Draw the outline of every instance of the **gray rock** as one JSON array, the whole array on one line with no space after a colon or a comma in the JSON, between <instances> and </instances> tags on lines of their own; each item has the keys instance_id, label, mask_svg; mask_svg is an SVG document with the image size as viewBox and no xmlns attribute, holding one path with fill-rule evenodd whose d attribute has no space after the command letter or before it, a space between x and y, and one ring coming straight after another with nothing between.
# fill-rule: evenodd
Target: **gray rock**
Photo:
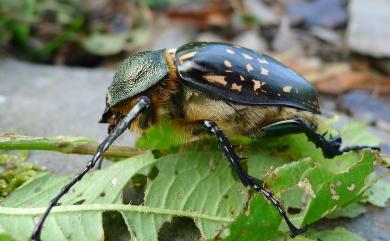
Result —
<instances>
[{"instance_id":1,"label":"gray rock","mask_svg":"<svg viewBox=\"0 0 390 241\"><path fill-rule=\"evenodd\" d=\"M283 18L278 30L278 31L272 43L272 46L275 51L280 53L281 52L285 52L291 50L302 50L302 47L300 42L298 38L298 34L291 29L290 26L290 20L286 17L284 18Z\"/></svg>"},{"instance_id":2,"label":"gray rock","mask_svg":"<svg viewBox=\"0 0 390 241\"><path fill-rule=\"evenodd\" d=\"M110 83L113 75L113 70L59 67L31 64L8 59L0 61L0 132L13 132L33 136L84 136L99 141L103 140L107 134L107 126L97 123L105 106L105 97L106 89ZM58 174L66 174L83 168L91 157L79 155L68 155L50 152L38 152L32 151L28 160L40 166L44 166ZM135 142L135 136L128 132L121 137L116 144L131 145Z\"/></svg>"},{"instance_id":3,"label":"gray rock","mask_svg":"<svg viewBox=\"0 0 390 241\"><path fill-rule=\"evenodd\" d=\"M316 0L314 1L289 1L286 6L286 12L287 16L291 19L294 24L297 24L302 22L307 26L319 26L331 28L342 26L347 22L347 14L346 10L343 6L343 0Z\"/></svg>"},{"instance_id":4,"label":"gray rock","mask_svg":"<svg viewBox=\"0 0 390 241\"><path fill-rule=\"evenodd\" d=\"M310 32L316 37L328 43L332 44L336 46L341 46L342 44L342 39L339 33L332 29L325 28L323 27L315 26L310 28Z\"/></svg>"},{"instance_id":5,"label":"gray rock","mask_svg":"<svg viewBox=\"0 0 390 241\"><path fill-rule=\"evenodd\" d=\"M354 118L358 119L363 120L369 123L373 123L385 125L386 124L390 126L390 102L385 100L373 97L367 93L362 91L354 91L340 97L339 102L340 107L349 112Z\"/></svg>"},{"instance_id":6,"label":"gray rock","mask_svg":"<svg viewBox=\"0 0 390 241\"><path fill-rule=\"evenodd\" d=\"M380 139L381 145L380 144L381 150L381 154L389 156L390 154L390 132L384 130L380 128L370 127L369 129L371 133L378 137ZM389 177L390 179L390 176Z\"/></svg>"},{"instance_id":7,"label":"gray rock","mask_svg":"<svg viewBox=\"0 0 390 241\"><path fill-rule=\"evenodd\" d=\"M279 23L279 19L277 15L273 12L273 10L260 1L254 0L244 0L243 2L245 9L263 25L275 25Z\"/></svg>"},{"instance_id":8,"label":"gray rock","mask_svg":"<svg viewBox=\"0 0 390 241\"><path fill-rule=\"evenodd\" d=\"M349 230L359 235L368 240L373 241L388 241L390 236L390 227L389 223L390 211L390 207L380 208L368 206L368 212L362 215L357 218L351 219L343 218L332 220L323 219L312 226L314 228L322 230L326 229L327 230L340 226L344 227Z\"/></svg>"},{"instance_id":9,"label":"gray rock","mask_svg":"<svg viewBox=\"0 0 390 241\"><path fill-rule=\"evenodd\" d=\"M195 41L206 42L226 42L226 40L225 40L220 36L211 32L203 32L196 37Z\"/></svg>"},{"instance_id":10,"label":"gray rock","mask_svg":"<svg viewBox=\"0 0 390 241\"><path fill-rule=\"evenodd\" d=\"M195 29L187 26L179 25L175 25L161 24L164 25L160 27L161 31L151 44L151 45L150 49L154 50L163 49L177 48L180 46L192 41L192 40L195 36Z\"/></svg>"},{"instance_id":11,"label":"gray rock","mask_svg":"<svg viewBox=\"0 0 390 241\"><path fill-rule=\"evenodd\" d=\"M364 121L368 123L372 123L377 126L370 128L370 131L378 137L381 141L381 150L382 154L390 154L390 102L383 99L376 98L371 96L365 92L359 91L354 91L343 96L339 98L338 103L339 107L351 114L353 118Z\"/></svg>"},{"instance_id":12,"label":"gray rock","mask_svg":"<svg viewBox=\"0 0 390 241\"><path fill-rule=\"evenodd\" d=\"M357 52L377 57L390 57L390 46L389 42L390 36L390 29L388 25L390 21L390 1L386 0L351 0L349 6L350 19L347 31L347 41L350 48Z\"/></svg>"},{"instance_id":13,"label":"gray rock","mask_svg":"<svg viewBox=\"0 0 390 241\"><path fill-rule=\"evenodd\" d=\"M239 46L243 46L260 52L263 52L267 50L267 45L264 39L261 38L256 31L252 30L248 30L248 31L243 32L237 36L237 37L232 40L232 43Z\"/></svg>"}]
</instances>

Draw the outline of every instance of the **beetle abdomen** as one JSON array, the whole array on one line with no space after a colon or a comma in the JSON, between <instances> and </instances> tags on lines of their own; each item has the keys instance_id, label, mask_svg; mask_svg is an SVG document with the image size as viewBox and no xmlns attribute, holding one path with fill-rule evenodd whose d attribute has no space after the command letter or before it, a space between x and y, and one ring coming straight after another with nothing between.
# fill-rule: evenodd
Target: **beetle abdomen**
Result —
<instances>
[{"instance_id":1,"label":"beetle abdomen","mask_svg":"<svg viewBox=\"0 0 390 241\"><path fill-rule=\"evenodd\" d=\"M286 106L305 110L316 113L320 112L317 99L317 94L313 86L305 79L274 59L264 54L257 53L252 50L222 43L192 43L183 46L176 51L175 59L178 75L184 84L213 96L218 97L230 102L246 105L267 105Z\"/></svg>"}]
</instances>

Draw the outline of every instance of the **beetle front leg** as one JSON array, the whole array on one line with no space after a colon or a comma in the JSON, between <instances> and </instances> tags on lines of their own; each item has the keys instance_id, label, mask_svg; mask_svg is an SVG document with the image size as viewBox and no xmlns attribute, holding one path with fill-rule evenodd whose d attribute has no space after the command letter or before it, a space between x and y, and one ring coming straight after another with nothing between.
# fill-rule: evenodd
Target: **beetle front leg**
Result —
<instances>
[{"instance_id":1,"label":"beetle front leg","mask_svg":"<svg viewBox=\"0 0 390 241\"><path fill-rule=\"evenodd\" d=\"M62 187L61 191L49 202L49 205L45 211L36 224L32 233L31 240L41 241L41 232L45 221L52 209L52 208L56 206L61 197L68 193L71 188L79 181L83 178L85 174L89 172L103 156L104 152L106 152L110 146L128 127L137 116L141 113L149 108L152 102L146 97L141 97L140 99L134 106L130 111L115 127L110 133L108 137L99 145L94 156L92 158L87 164L83 171L74 176L69 183Z\"/></svg>"},{"instance_id":2,"label":"beetle front leg","mask_svg":"<svg viewBox=\"0 0 390 241\"><path fill-rule=\"evenodd\" d=\"M219 145L222 149L225 155L231 164L238 175L240 179L245 186L249 185L252 188L257 192L262 193L278 210L280 214L284 219L288 226L290 230L290 236L293 237L302 233L305 232L305 228L299 228L295 227L289 219L285 211L281 205L279 200L276 199L271 192L265 189L261 186L260 181L253 177L248 175L243 169L240 164L241 158L237 156L232 146L222 130L217 126L215 122L208 120L202 121L209 134L215 136Z\"/></svg>"},{"instance_id":3,"label":"beetle front leg","mask_svg":"<svg viewBox=\"0 0 390 241\"><path fill-rule=\"evenodd\" d=\"M265 135L273 136L289 134L294 133L304 133L308 138L308 140L315 144L316 147L321 149L325 158L332 158L343 153L356 150L367 149L367 148L380 151L380 147L376 146L368 146L364 145L360 146L358 145L341 148L342 138L339 136L329 139L325 139L327 132L321 134L316 131L317 129L315 125L307 123L304 119L300 118L296 118L289 120L281 121L262 128Z\"/></svg>"}]
</instances>

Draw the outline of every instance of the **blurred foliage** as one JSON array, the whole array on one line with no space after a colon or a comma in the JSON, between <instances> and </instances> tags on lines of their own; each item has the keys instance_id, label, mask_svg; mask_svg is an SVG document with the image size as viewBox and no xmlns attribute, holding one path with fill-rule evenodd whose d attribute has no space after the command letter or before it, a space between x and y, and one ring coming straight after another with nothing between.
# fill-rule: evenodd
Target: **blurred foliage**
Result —
<instances>
[{"instance_id":1,"label":"blurred foliage","mask_svg":"<svg viewBox=\"0 0 390 241\"><path fill-rule=\"evenodd\" d=\"M146 8L142 1L113 1L91 2L79 0L56 1L46 0L23 0L19 1L5 0L0 2L0 43L3 48L12 53L34 61L51 62L71 61L81 55L110 55L117 54L124 50L129 50L139 47L141 43L145 43L149 33L148 28L144 28L146 24L144 11ZM139 29L146 29L140 33Z\"/></svg>"}]
</instances>

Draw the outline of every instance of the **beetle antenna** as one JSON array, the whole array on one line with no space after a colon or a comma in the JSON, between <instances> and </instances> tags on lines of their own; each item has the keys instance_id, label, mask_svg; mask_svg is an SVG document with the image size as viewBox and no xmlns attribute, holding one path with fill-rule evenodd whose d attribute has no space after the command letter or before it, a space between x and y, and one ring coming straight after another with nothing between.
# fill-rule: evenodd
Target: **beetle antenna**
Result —
<instances>
[{"instance_id":1,"label":"beetle antenna","mask_svg":"<svg viewBox=\"0 0 390 241\"><path fill-rule=\"evenodd\" d=\"M86 173L89 172L102 157L104 152L108 150L109 146L123 133L137 116L145 110L151 106L151 102L149 98L142 96L138 102L134 106L126 116L125 118L121 120L119 124L115 126L115 127L106 139L99 145L95 154L92 159L88 163L84 170L77 174L69 183L65 185L57 195L50 202L48 207L35 226L30 240L41 241L40 237L43 225L51 210L55 206L56 206L61 197L65 195L77 182L81 180Z\"/></svg>"}]
</instances>

